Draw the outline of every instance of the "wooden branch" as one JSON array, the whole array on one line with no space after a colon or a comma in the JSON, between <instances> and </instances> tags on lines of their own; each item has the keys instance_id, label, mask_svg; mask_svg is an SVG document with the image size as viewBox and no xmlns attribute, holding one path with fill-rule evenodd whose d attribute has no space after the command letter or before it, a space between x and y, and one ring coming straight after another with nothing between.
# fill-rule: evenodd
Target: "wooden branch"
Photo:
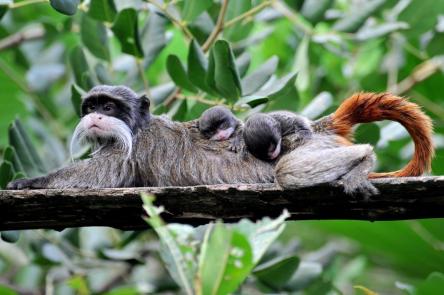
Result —
<instances>
[{"instance_id":1,"label":"wooden branch","mask_svg":"<svg viewBox=\"0 0 444 295\"><path fill-rule=\"evenodd\" d=\"M374 221L379 220L395 220L444 217L444 177L420 177L416 178L381 179L372 181L381 193L367 199L361 196L346 196L339 185L322 185L294 190L281 190L272 184L239 185L218 185L187 187L162 187L83 190L79 189L59 190L46 190L0 191L0 230L29 229L43 228L62 229L68 227L95 226L107 226L125 229L139 229L148 227L141 217L143 213L139 194L143 192L155 194L157 204L165 207L164 217L166 221L199 224L219 219L230 222L245 218L256 219L266 216L277 216L285 208L289 211L293 220L322 219L353 219Z\"/></svg>"},{"instance_id":2,"label":"wooden branch","mask_svg":"<svg viewBox=\"0 0 444 295\"><path fill-rule=\"evenodd\" d=\"M43 27L39 26L35 27L32 27L25 30L6 37L0 40L0 51L1 51L14 47L21 45L23 42L28 41L40 39L44 37L45 33L45 31Z\"/></svg>"}]
</instances>

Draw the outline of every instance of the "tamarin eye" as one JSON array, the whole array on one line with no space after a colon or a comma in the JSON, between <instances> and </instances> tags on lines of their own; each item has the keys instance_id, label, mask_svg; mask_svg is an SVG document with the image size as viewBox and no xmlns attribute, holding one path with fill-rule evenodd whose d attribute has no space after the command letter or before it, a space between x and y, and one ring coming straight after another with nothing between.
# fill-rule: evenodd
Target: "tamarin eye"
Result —
<instances>
[{"instance_id":1,"label":"tamarin eye","mask_svg":"<svg viewBox=\"0 0 444 295\"><path fill-rule=\"evenodd\" d=\"M103 110L106 112L110 112L110 111L114 110L115 106L113 103L108 103L103 106Z\"/></svg>"},{"instance_id":2,"label":"tamarin eye","mask_svg":"<svg viewBox=\"0 0 444 295\"><path fill-rule=\"evenodd\" d=\"M94 111L95 110L95 106L91 105L90 104L87 108L87 112L89 113Z\"/></svg>"}]
</instances>

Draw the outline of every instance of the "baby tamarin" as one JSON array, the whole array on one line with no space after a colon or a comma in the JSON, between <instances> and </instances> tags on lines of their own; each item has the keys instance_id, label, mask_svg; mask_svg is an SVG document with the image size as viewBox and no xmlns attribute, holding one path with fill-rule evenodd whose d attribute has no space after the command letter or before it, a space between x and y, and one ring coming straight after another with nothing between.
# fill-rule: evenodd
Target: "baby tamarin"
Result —
<instances>
[{"instance_id":1,"label":"baby tamarin","mask_svg":"<svg viewBox=\"0 0 444 295\"><path fill-rule=\"evenodd\" d=\"M312 135L313 131L311 125L311 121L303 117L287 111L278 111L265 114L260 113L250 116L247 120L243 132L243 137L248 151L258 158L264 160L274 160L281 154L282 146L282 137L291 134L297 135L292 139L305 140L307 139Z\"/></svg>"},{"instance_id":2,"label":"baby tamarin","mask_svg":"<svg viewBox=\"0 0 444 295\"><path fill-rule=\"evenodd\" d=\"M201 116L198 124L200 132L209 140L222 141L227 140L231 138L229 149L237 153L240 145L240 140L239 135L234 134L239 128L240 122L229 109L223 106L215 106L206 110Z\"/></svg>"}]
</instances>

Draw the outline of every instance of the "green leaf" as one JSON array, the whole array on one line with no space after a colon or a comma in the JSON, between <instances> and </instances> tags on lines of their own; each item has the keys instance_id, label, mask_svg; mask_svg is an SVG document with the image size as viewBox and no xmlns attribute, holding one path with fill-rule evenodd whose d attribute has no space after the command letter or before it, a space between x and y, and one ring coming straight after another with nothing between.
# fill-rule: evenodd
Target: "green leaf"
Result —
<instances>
[{"instance_id":1,"label":"green leaf","mask_svg":"<svg viewBox=\"0 0 444 295\"><path fill-rule=\"evenodd\" d=\"M213 2L213 0L186 0L188 1L184 1L184 6L182 12L182 19L187 22L191 22L195 20L197 17L211 6Z\"/></svg>"},{"instance_id":2,"label":"green leaf","mask_svg":"<svg viewBox=\"0 0 444 295\"><path fill-rule=\"evenodd\" d=\"M132 8L128 8L121 11L117 16L113 24L111 29L119 41L122 48L122 52L135 56L140 58L144 56L142 47L141 46L138 32L138 28L137 11Z\"/></svg>"},{"instance_id":3,"label":"green leaf","mask_svg":"<svg viewBox=\"0 0 444 295\"><path fill-rule=\"evenodd\" d=\"M368 143L374 146L376 146L380 138L380 129L378 125L374 123L368 123L366 124L362 124L356 129L355 134L355 141L358 143Z\"/></svg>"},{"instance_id":4,"label":"green leaf","mask_svg":"<svg viewBox=\"0 0 444 295\"><path fill-rule=\"evenodd\" d=\"M268 60L256 69L255 71L248 75L241 81L242 85L243 95L248 95L253 93L261 88L271 77L276 71L278 63L278 59L275 55Z\"/></svg>"},{"instance_id":5,"label":"green leaf","mask_svg":"<svg viewBox=\"0 0 444 295\"><path fill-rule=\"evenodd\" d=\"M435 272L431 274L430 274L427 279L423 282L418 284L417 287L415 294L418 295L441 295L443 290L444 282L444 274L436 272Z\"/></svg>"},{"instance_id":6,"label":"green leaf","mask_svg":"<svg viewBox=\"0 0 444 295\"><path fill-rule=\"evenodd\" d=\"M236 65L240 77L244 77L247 72L251 62L251 55L246 51L236 58Z\"/></svg>"},{"instance_id":7,"label":"green leaf","mask_svg":"<svg viewBox=\"0 0 444 295\"><path fill-rule=\"evenodd\" d=\"M308 89L310 82L309 58L308 50L309 44L309 37L305 36L301 43L300 43L296 54L294 71L298 73L298 76L296 80L296 86L300 91L304 91Z\"/></svg>"},{"instance_id":8,"label":"green leaf","mask_svg":"<svg viewBox=\"0 0 444 295\"><path fill-rule=\"evenodd\" d=\"M14 180L26 178L26 175L22 172L17 172L19 173L15 173L13 179Z\"/></svg>"},{"instance_id":9,"label":"green leaf","mask_svg":"<svg viewBox=\"0 0 444 295\"><path fill-rule=\"evenodd\" d=\"M442 46L444 43L444 33L442 32L435 32L434 36L433 37L427 45L426 48L427 53L431 56L441 55L444 54L444 47Z\"/></svg>"},{"instance_id":10,"label":"green leaf","mask_svg":"<svg viewBox=\"0 0 444 295\"><path fill-rule=\"evenodd\" d=\"M50 0L50 5L57 11L63 14L69 15L73 15L75 14L77 10L77 6L79 5L80 1L81 0Z\"/></svg>"},{"instance_id":11,"label":"green leaf","mask_svg":"<svg viewBox=\"0 0 444 295\"><path fill-rule=\"evenodd\" d=\"M286 76L273 83L268 87L259 91L248 96L243 97L235 104L240 105L247 104L253 107L265 103L269 101L285 99L290 99L296 108L299 103L299 98L298 93L295 87L296 74L290 74Z\"/></svg>"},{"instance_id":12,"label":"green leaf","mask_svg":"<svg viewBox=\"0 0 444 295\"><path fill-rule=\"evenodd\" d=\"M0 234L1 239L6 242L11 243L16 243L19 239L20 235L20 231L12 230L10 231L1 231Z\"/></svg>"},{"instance_id":13,"label":"green leaf","mask_svg":"<svg viewBox=\"0 0 444 295\"><path fill-rule=\"evenodd\" d=\"M254 22L246 22L248 23L241 22L237 22L223 31L223 37L233 42L239 41L247 37L251 31L254 25ZM243 0L241 1L229 1L227 11L225 17L225 23L246 12L252 8L252 0Z\"/></svg>"},{"instance_id":14,"label":"green leaf","mask_svg":"<svg viewBox=\"0 0 444 295\"><path fill-rule=\"evenodd\" d=\"M243 280L247 277L253 266L253 254L248 239L242 234L237 231L232 230L220 223L216 223L213 231L210 226L206 235L211 231L209 238L205 239L202 247L202 251L200 257L199 278L200 278L202 294L229 294L235 291Z\"/></svg>"},{"instance_id":15,"label":"green leaf","mask_svg":"<svg viewBox=\"0 0 444 295\"><path fill-rule=\"evenodd\" d=\"M0 21L6 13L8 11L9 7L8 5L0 5Z\"/></svg>"},{"instance_id":16,"label":"green leaf","mask_svg":"<svg viewBox=\"0 0 444 295\"><path fill-rule=\"evenodd\" d=\"M9 139L10 145L14 147L18 157L27 175L32 176L36 176L40 174L46 170L42 162L24 129L22 126L20 121L17 119L9 126Z\"/></svg>"},{"instance_id":17,"label":"green leaf","mask_svg":"<svg viewBox=\"0 0 444 295\"><path fill-rule=\"evenodd\" d=\"M387 0L373 0L357 4L351 7L349 11L340 19L333 25L333 29L340 31L353 33L357 31L364 23L368 17L378 11L384 4Z\"/></svg>"},{"instance_id":18,"label":"green leaf","mask_svg":"<svg viewBox=\"0 0 444 295\"><path fill-rule=\"evenodd\" d=\"M57 246L53 244L47 243L45 243L42 248L42 255L48 260L54 263L62 263L68 260L68 258L64 252Z\"/></svg>"},{"instance_id":19,"label":"green leaf","mask_svg":"<svg viewBox=\"0 0 444 295\"><path fill-rule=\"evenodd\" d=\"M190 43L188 55L187 59L188 67L188 72L187 72L189 80L196 86L202 90L212 95L216 95L215 93L207 83L206 79L208 66L207 60L201 48L194 39Z\"/></svg>"},{"instance_id":20,"label":"green leaf","mask_svg":"<svg viewBox=\"0 0 444 295\"><path fill-rule=\"evenodd\" d=\"M173 106L170 109L167 114L168 114L169 117L176 121L184 121L186 117L188 110L187 100L181 100L174 102Z\"/></svg>"},{"instance_id":21,"label":"green leaf","mask_svg":"<svg viewBox=\"0 0 444 295\"><path fill-rule=\"evenodd\" d=\"M186 294L194 294L193 289L193 280L194 276L193 267L187 264L187 260L179 245L175 239L172 233L159 217L163 209L153 206L153 197L143 194L142 193L142 198L144 205L143 207L149 217L144 219L150 224L161 240L161 255L171 276Z\"/></svg>"},{"instance_id":22,"label":"green leaf","mask_svg":"<svg viewBox=\"0 0 444 295\"><path fill-rule=\"evenodd\" d=\"M85 14L83 14L81 19L80 30L81 35L81 39L83 43L93 55L99 58L109 61L110 59L110 54L108 46L108 42L107 31L105 27L102 22L97 21L89 17Z\"/></svg>"},{"instance_id":23,"label":"green leaf","mask_svg":"<svg viewBox=\"0 0 444 295\"><path fill-rule=\"evenodd\" d=\"M71 101L74 109L79 118L81 114L81 95L82 95L80 91L74 83L72 86L71 84Z\"/></svg>"},{"instance_id":24,"label":"green leaf","mask_svg":"<svg viewBox=\"0 0 444 295\"><path fill-rule=\"evenodd\" d=\"M301 115L310 119L314 119L317 118L325 112L332 106L333 102L333 97L330 92L323 91L314 97L304 109L302 110Z\"/></svg>"},{"instance_id":25,"label":"green leaf","mask_svg":"<svg viewBox=\"0 0 444 295\"><path fill-rule=\"evenodd\" d=\"M177 86L192 92L197 92L197 90L188 78L186 71L182 63L179 58L175 55L169 55L167 59L167 69L168 73Z\"/></svg>"},{"instance_id":26,"label":"green leaf","mask_svg":"<svg viewBox=\"0 0 444 295\"><path fill-rule=\"evenodd\" d=\"M305 0L301 9L301 13L305 18L313 23L315 23L322 19L327 9L329 9L333 3L333 0Z\"/></svg>"},{"instance_id":27,"label":"green leaf","mask_svg":"<svg viewBox=\"0 0 444 295\"><path fill-rule=\"evenodd\" d=\"M176 87L174 83L170 82L168 83L162 84L151 88L151 95L152 96L149 98L153 100L155 105L157 105L165 101L176 89Z\"/></svg>"},{"instance_id":28,"label":"green leaf","mask_svg":"<svg viewBox=\"0 0 444 295\"><path fill-rule=\"evenodd\" d=\"M410 28L402 33L409 39L414 39L418 40L424 33L431 30L436 23L438 16L443 14L444 8L444 1L426 0L421 1L411 1L404 11L403 10L399 16L398 20L408 23Z\"/></svg>"},{"instance_id":29,"label":"green leaf","mask_svg":"<svg viewBox=\"0 0 444 295\"><path fill-rule=\"evenodd\" d=\"M117 14L117 10L115 5L114 0L91 0L88 15L93 18L100 21L113 22L114 19Z\"/></svg>"},{"instance_id":30,"label":"green leaf","mask_svg":"<svg viewBox=\"0 0 444 295\"><path fill-rule=\"evenodd\" d=\"M285 227L285 220L290 216L287 210L284 210L282 214L275 219L271 219L267 217L261 220L254 223L246 219L242 219L241 221L234 225L234 229L237 230L247 236L249 240L253 250L253 257L254 264L257 264L260 260L269 247L277 238L281 234Z\"/></svg>"},{"instance_id":31,"label":"green leaf","mask_svg":"<svg viewBox=\"0 0 444 295\"><path fill-rule=\"evenodd\" d=\"M290 256L279 257L267 262L260 265L255 268L253 273L262 283L271 288L275 290L281 290L290 279L298 268L300 260L297 256L289 255Z\"/></svg>"},{"instance_id":32,"label":"green leaf","mask_svg":"<svg viewBox=\"0 0 444 295\"><path fill-rule=\"evenodd\" d=\"M104 63L97 63L94 67L94 71L99 82L99 83L109 85L113 84L112 79L108 70L103 64Z\"/></svg>"},{"instance_id":33,"label":"green leaf","mask_svg":"<svg viewBox=\"0 0 444 295\"><path fill-rule=\"evenodd\" d=\"M144 68L148 68L156 59L162 51L166 46L170 39L167 40L166 35L166 26L168 22L166 18L162 15L155 13L151 13L147 22L142 31L141 38L145 57L144 60Z\"/></svg>"},{"instance_id":34,"label":"green leaf","mask_svg":"<svg viewBox=\"0 0 444 295\"><path fill-rule=\"evenodd\" d=\"M241 96L242 90L240 80L235 63L234 56L230 46L228 42L224 40L218 40L211 50L207 76L211 79L206 81L210 85L214 85L216 90L224 97L232 102Z\"/></svg>"},{"instance_id":35,"label":"green leaf","mask_svg":"<svg viewBox=\"0 0 444 295\"><path fill-rule=\"evenodd\" d=\"M88 284L85 278L79 275L75 275L67 280L67 283L72 289L77 291L76 294L91 294L91 293L89 289Z\"/></svg>"},{"instance_id":36,"label":"green leaf","mask_svg":"<svg viewBox=\"0 0 444 295\"><path fill-rule=\"evenodd\" d=\"M11 146L7 146L4 152L4 160L9 162L13 165L14 171L15 172L25 172L25 171L21 162L16 152L15 148Z\"/></svg>"},{"instance_id":37,"label":"green leaf","mask_svg":"<svg viewBox=\"0 0 444 295\"><path fill-rule=\"evenodd\" d=\"M205 11L205 12L198 16L193 22L188 24L188 27L192 34L194 38L199 44L203 44L206 41L213 30L215 25L213 20L207 11Z\"/></svg>"},{"instance_id":38,"label":"green leaf","mask_svg":"<svg viewBox=\"0 0 444 295\"><path fill-rule=\"evenodd\" d=\"M4 285L0 284L0 294L5 295L19 295L19 293L9 287L8 287Z\"/></svg>"},{"instance_id":39,"label":"green leaf","mask_svg":"<svg viewBox=\"0 0 444 295\"><path fill-rule=\"evenodd\" d=\"M369 39L381 37L393 32L401 30L404 30L409 28L409 24L404 22L395 22L391 23L386 23L374 26L368 27L366 26L361 29L356 33L355 38L360 41L364 41Z\"/></svg>"},{"instance_id":40,"label":"green leaf","mask_svg":"<svg viewBox=\"0 0 444 295\"><path fill-rule=\"evenodd\" d=\"M320 263L312 262L307 262L301 261L298 268L286 285L286 288L295 291L302 290L311 284L322 275L323 268ZM325 294L324 292L319 294Z\"/></svg>"},{"instance_id":41,"label":"green leaf","mask_svg":"<svg viewBox=\"0 0 444 295\"><path fill-rule=\"evenodd\" d=\"M74 77L77 85L83 89L88 90L94 86L93 82L90 75L90 70L83 51L80 46L75 46L71 51L69 56L70 62L73 72Z\"/></svg>"},{"instance_id":42,"label":"green leaf","mask_svg":"<svg viewBox=\"0 0 444 295\"><path fill-rule=\"evenodd\" d=\"M5 189L7 184L13 179L14 175L14 169L12 163L8 161L3 161L0 165L0 189Z\"/></svg>"}]
</instances>

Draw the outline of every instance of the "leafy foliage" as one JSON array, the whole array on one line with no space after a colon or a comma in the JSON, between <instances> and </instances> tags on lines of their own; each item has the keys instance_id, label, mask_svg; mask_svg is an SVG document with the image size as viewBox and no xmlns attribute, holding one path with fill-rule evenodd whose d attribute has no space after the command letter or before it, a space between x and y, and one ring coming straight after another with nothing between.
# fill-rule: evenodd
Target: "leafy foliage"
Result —
<instances>
[{"instance_id":1,"label":"leafy foliage","mask_svg":"<svg viewBox=\"0 0 444 295\"><path fill-rule=\"evenodd\" d=\"M80 95L96 84L124 84L150 97L154 114L164 114L176 120L196 119L209 106L225 104L242 119L255 112L288 109L315 119L332 112L342 99L357 91L389 91L408 96L423 107L435 121L437 155L433 164L433 174L444 174L443 133L444 108L442 99L443 63L444 1L334 0L194 0L181 1L79 0L22 1L0 2L0 157L0 188L4 188L8 181L26 176L38 176L69 161L68 143L79 114ZM359 222L309 222L289 223L279 239L284 226L282 218L254 223L246 221L230 226L219 223L205 228L194 228L183 225L163 225L153 206L150 220L160 241L149 232L123 232L107 228L68 229L61 232L45 231L1 232L0 249L0 294L13 294L48 288L57 294L90 293L123 294L174 292L220 293L249 291L267 293L302 291L307 294L347 294L367 292L422 294L439 294L444 270L442 220L433 220L368 224ZM356 129L356 140L376 145L379 170L396 170L412 156L413 146L407 134L397 123L382 122L360 126ZM269 226L269 231L258 230Z\"/></svg>"}]
</instances>

